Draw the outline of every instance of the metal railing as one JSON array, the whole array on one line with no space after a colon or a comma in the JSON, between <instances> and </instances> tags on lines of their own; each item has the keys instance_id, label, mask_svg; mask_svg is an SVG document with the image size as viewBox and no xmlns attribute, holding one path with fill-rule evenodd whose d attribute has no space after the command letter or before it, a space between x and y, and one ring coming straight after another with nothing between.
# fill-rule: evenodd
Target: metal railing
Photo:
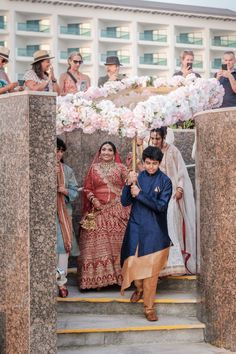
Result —
<instances>
[{"instance_id":1,"label":"metal railing","mask_svg":"<svg viewBox=\"0 0 236 354\"><path fill-rule=\"evenodd\" d=\"M167 35L163 34L155 34L139 33L139 39L145 41L151 41L160 42L164 43L162 42L167 42Z\"/></svg>"},{"instance_id":2,"label":"metal railing","mask_svg":"<svg viewBox=\"0 0 236 354\"><path fill-rule=\"evenodd\" d=\"M80 36L85 37L90 37L91 35L91 28L84 28L76 27L60 26L60 32L61 34L72 35Z\"/></svg>"},{"instance_id":3,"label":"metal railing","mask_svg":"<svg viewBox=\"0 0 236 354\"><path fill-rule=\"evenodd\" d=\"M203 38L199 37L192 37L184 38L180 36L177 36L176 39L176 43L185 44L198 45L202 45L203 43Z\"/></svg>"},{"instance_id":4,"label":"metal railing","mask_svg":"<svg viewBox=\"0 0 236 354\"><path fill-rule=\"evenodd\" d=\"M167 64L167 58L161 58L153 59L149 59L144 57L140 57L139 63L142 64L149 65L153 65L166 66Z\"/></svg>"},{"instance_id":5,"label":"metal railing","mask_svg":"<svg viewBox=\"0 0 236 354\"><path fill-rule=\"evenodd\" d=\"M130 40L130 33L125 31L121 31L117 30L118 31L101 30L101 37L106 38L124 39L128 40L129 38Z\"/></svg>"},{"instance_id":6,"label":"metal railing","mask_svg":"<svg viewBox=\"0 0 236 354\"><path fill-rule=\"evenodd\" d=\"M49 33L50 31L50 27L49 25L35 24L36 25L32 24L22 23L17 23L17 30L21 31L34 32L45 33Z\"/></svg>"},{"instance_id":7,"label":"metal railing","mask_svg":"<svg viewBox=\"0 0 236 354\"><path fill-rule=\"evenodd\" d=\"M226 47L230 47L235 48L236 46L236 38L234 39L225 39L222 38L218 39L213 39L212 41L212 45L215 46Z\"/></svg>"},{"instance_id":8,"label":"metal railing","mask_svg":"<svg viewBox=\"0 0 236 354\"><path fill-rule=\"evenodd\" d=\"M67 59L72 51L73 52L75 51L73 50L69 51L61 51L60 54L60 59ZM84 63L85 62L87 62L91 61L91 54L83 54L83 52L80 52L83 58ZM79 53L79 50L78 51Z\"/></svg>"}]
</instances>

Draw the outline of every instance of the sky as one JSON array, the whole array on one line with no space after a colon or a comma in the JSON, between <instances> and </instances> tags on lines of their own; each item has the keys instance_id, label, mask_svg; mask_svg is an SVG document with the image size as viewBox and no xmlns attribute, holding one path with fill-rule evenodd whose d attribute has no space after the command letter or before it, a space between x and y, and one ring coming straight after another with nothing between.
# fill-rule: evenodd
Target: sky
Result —
<instances>
[{"instance_id":1,"label":"sky","mask_svg":"<svg viewBox=\"0 0 236 354\"><path fill-rule=\"evenodd\" d=\"M203 0L159 0L147 0L150 1L157 1L167 3L184 4L188 5L201 6L213 7L222 8L228 9L236 11L236 1L234 0L207 0L209 1Z\"/></svg>"}]
</instances>

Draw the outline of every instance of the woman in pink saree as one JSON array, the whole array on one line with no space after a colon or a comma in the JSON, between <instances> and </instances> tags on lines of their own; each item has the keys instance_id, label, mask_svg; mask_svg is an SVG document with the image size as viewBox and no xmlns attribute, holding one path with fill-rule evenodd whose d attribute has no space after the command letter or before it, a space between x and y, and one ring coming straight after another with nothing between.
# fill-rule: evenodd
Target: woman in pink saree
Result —
<instances>
[{"instance_id":1,"label":"woman in pink saree","mask_svg":"<svg viewBox=\"0 0 236 354\"><path fill-rule=\"evenodd\" d=\"M94 227L84 228L85 222L82 221L81 231L79 240L80 254L78 261L78 279L80 289L99 288L114 284L121 285L122 280L120 264L120 252L125 229L129 218L129 208L122 207L120 200L121 192L126 180L127 174L127 169L121 162L120 158L113 143L109 142L104 142L101 146L93 162L85 179L83 195L84 194L83 216L85 221L87 214L93 212L94 222Z\"/></svg>"}]
</instances>

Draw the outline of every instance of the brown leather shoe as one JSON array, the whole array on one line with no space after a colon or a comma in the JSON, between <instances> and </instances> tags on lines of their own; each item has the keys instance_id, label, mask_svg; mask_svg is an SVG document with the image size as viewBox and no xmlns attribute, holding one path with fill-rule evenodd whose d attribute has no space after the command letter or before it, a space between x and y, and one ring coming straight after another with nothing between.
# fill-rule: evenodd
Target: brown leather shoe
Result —
<instances>
[{"instance_id":1,"label":"brown leather shoe","mask_svg":"<svg viewBox=\"0 0 236 354\"><path fill-rule=\"evenodd\" d=\"M143 291L141 291L135 290L130 299L130 302L135 303L139 301L141 298L142 300L143 295Z\"/></svg>"},{"instance_id":2,"label":"brown leather shoe","mask_svg":"<svg viewBox=\"0 0 236 354\"><path fill-rule=\"evenodd\" d=\"M146 319L149 321L158 321L158 317L155 310L153 309L154 310L150 310L146 312L145 313Z\"/></svg>"}]
</instances>

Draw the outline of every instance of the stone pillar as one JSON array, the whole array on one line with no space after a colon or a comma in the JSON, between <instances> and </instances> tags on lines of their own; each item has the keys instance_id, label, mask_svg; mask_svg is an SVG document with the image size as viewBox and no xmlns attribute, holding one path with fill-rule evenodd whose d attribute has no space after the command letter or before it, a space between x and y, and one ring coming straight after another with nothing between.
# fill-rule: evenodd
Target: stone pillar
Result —
<instances>
[{"instance_id":1,"label":"stone pillar","mask_svg":"<svg viewBox=\"0 0 236 354\"><path fill-rule=\"evenodd\" d=\"M0 95L0 145L1 149L0 172L0 277L0 327L1 331L0 340L1 354L56 354L56 295L55 291L56 251L56 184L55 161L55 130L56 98L54 94L21 92L23 93Z\"/></svg>"},{"instance_id":2,"label":"stone pillar","mask_svg":"<svg viewBox=\"0 0 236 354\"><path fill-rule=\"evenodd\" d=\"M198 241L200 245L200 274L198 287L201 300L198 311L199 319L206 323L206 340L214 345L236 351L236 278L235 274L236 264L236 149L236 108L230 109L221 109L204 112L196 116L197 145L196 164L197 213Z\"/></svg>"}]
</instances>

